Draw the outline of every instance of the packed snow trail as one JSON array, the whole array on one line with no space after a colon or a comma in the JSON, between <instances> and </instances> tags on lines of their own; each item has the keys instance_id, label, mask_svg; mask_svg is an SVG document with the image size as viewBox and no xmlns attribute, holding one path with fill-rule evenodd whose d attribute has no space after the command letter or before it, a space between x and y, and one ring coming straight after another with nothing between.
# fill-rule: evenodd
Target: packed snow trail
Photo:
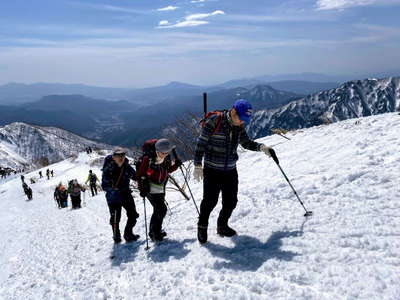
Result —
<instances>
[{"instance_id":1,"label":"packed snow trail","mask_svg":"<svg viewBox=\"0 0 400 300\"><path fill-rule=\"evenodd\" d=\"M103 192L92 198L86 193L86 206L79 210L58 209L53 198L54 187L60 181L76 178L81 182L86 180L89 168L99 175L99 156L82 154L75 160L66 160L48 167L55 170L55 177L48 180L44 178L32 186L34 200L27 202L18 177L0 184L0 233L3 241L0 245L0 299L183 299L400 299L400 187L399 180L400 158L400 115L386 114L356 120L351 120L289 133L290 142L278 136L264 137L261 142L274 146L282 167L308 209L314 212L314 217L303 218L304 211L274 162L261 153L244 151L238 163L239 181L239 203L229 223L240 234L232 239L216 236L216 220L221 204L214 210L210 219L209 242L202 247L196 240L197 213L192 201L187 201L177 192L168 192L167 199L172 211L164 219L164 226L168 234L168 240L145 250L143 203L139 196L135 198L140 217L134 231L142 236L136 243L113 245L108 210ZM191 181L191 188L199 205L201 197L202 185ZM147 202L147 215L149 221L152 210ZM180 171L175 176L181 183ZM127 221L123 213L122 226ZM27 183L32 174L26 174Z\"/></svg>"}]
</instances>

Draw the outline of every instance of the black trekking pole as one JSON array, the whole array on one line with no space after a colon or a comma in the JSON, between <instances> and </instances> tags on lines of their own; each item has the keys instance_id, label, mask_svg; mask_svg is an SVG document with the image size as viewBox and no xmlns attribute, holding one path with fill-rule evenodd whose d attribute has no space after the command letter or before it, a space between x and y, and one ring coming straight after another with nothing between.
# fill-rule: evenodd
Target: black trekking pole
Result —
<instances>
[{"instance_id":1,"label":"black trekking pole","mask_svg":"<svg viewBox=\"0 0 400 300\"><path fill-rule=\"evenodd\" d=\"M193 195L189 185L187 181L186 177L182 168L182 166L179 166L180 169L182 173L182 175L185 181L186 186L187 186L192 199L196 209L198 213L199 216L200 214L198 207L196 203ZM174 157L175 155L175 159L178 159L178 157L175 149L172 150Z\"/></svg>"},{"instance_id":2,"label":"black trekking pole","mask_svg":"<svg viewBox=\"0 0 400 300\"><path fill-rule=\"evenodd\" d=\"M146 207L145 203L146 201L144 196L143 198L144 209L145 223L145 228L146 242L146 246L145 250L147 251L149 249L148 240L147 225L147 220Z\"/></svg>"},{"instance_id":3,"label":"black trekking pole","mask_svg":"<svg viewBox=\"0 0 400 300\"><path fill-rule=\"evenodd\" d=\"M203 103L204 113L204 117L206 116L207 112L207 93L203 93Z\"/></svg>"},{"instance_id":4,"label":"black trekking pole","mask_svg":"<svg viewBox=\"0 0 400 300\"><path fill-rule=\"evenodd\" d=\"M290 186L298 200L304 209L305 211L304 217L311 216L313 214L312 211L308 211L305 207L303 203L299 197L295 189L294 188L286 175L279 164L279 162L277 161L276 154L275 157L273 155L272 157L279 168L281 172ZM276 157L276 161L275 159Z\"/></svg>"}]
</instances>

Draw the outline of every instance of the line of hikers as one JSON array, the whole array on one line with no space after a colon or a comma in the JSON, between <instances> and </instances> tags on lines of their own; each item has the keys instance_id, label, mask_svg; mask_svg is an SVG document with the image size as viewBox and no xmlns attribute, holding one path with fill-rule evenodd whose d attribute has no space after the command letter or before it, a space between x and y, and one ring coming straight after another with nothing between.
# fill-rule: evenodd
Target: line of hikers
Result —
<instances>
[{"instance_id":1,"label":"line of hikers","mask_svg":"<svg viewBox=\"0 0 400 300\"><path fill-rule=\"evenodd\" d=\"M52 170L46 169L46 176L49 181L50 177L54 177L54 170ZM39 171L38 173L40 178L44 178L43 177L42 171Z\"/></svg>"},{"instance_id":2,"label":"line of hikers","mask_svg":"<svg viewBox=\"0 0 400 300\"><path fill-rule=\"evenodd\" d=\"M59 209L63 208L68 207L68 195L70 196L72 209L76 209L81 208L82 199L81 198L81 192L85 192L86 188L82 185L78 183L77 179L73 179L68 182L68 189L60 182L55 189L54 193L54 197ZM99 181L95 173L92 172L92 170L89 170L89 174L87 179L85 183L86 184L90 181L90 186L92 197L97 195L97 182Z\"/></svg>"},{"instance_id":3,"label":"line of hikers","mask_svg":"<svg viewBox=\"0 0 400 300\"><path fill-rule=\"evenodd\" d=\"M238 185L238 176L236 165L238 158L237 150L239 143L246 149L254 151L260 151L278 161L274 150L266 145L250 140L244 127L250 120L252 113L252 106L247 100L241 99L236 101L231 109L207 114L202 122L203 127L197 141L194 160L194 179L199 182L203 180L203 197L200 207L197 231L198 241L203 244L207 242L208 219L218 200L219 194L222 193L222 207L217 222L217 232L219 236L230 237L236 235L236 231L227 224L237 203ZM126 242L135 241L140 237L132 232L139 216L129 185L131 179L137 181L140 194L144 201L148 199L153 208L153 213L150 221L149 236L153 241L162 241L167 234L162 228L162 223L167 211L165 200L166 185L169 174L181 167L182 163L177 157L174 151L175 146L167 139L163 139L146 141L142 148L143 154L135 165L136 170L130 165L125 152L122 148L118 148L110 155L105 158L102 177L102 187L105 192L110 214L110 224L112 228L114 243L121 243L121 235L119 227L122 207L126 210L127 220L123 235ZM174 152L174 158L170 153Z\"/></svg>"}]
</instances>

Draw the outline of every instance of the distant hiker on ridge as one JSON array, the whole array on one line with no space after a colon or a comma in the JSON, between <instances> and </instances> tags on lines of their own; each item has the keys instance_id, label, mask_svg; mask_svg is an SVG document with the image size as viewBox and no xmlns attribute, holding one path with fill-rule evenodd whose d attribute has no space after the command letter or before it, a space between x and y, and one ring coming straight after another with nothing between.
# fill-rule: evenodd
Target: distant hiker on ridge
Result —
<instances>
[{"instance_id":1,"label":"distant hiker on ridge","mask_svg":"<svg viewBox=\"0 0 400 300\"><path fill-rule=\"evenodd\" d=\"M238 175L236 167L236 163L238 159L237 149L239 144L246 149L254 151L261 151L277 160L274 150L266 145L255 142L249 139L244 126L249 123L252 113L252 106L247 100L241 99L236 101L231 109L214 113L204 120L204 126L198 139L195 151L194 163L195 167L194 172L194 179L200 182L204 177L203 188L203 198L200 208L200 214L198 222L198 239L200 243L207 243L207 236L208 220L211 213L217 204L220 192L222 192L222 207L217 222L217 232L220 236L231 237L236 235L236 231L228 226L228 221L237 203L238 183ZM204 158L204 170L202 164L203 156Z\"/></svg>"},{"instance_id":2,"label":"distant hiker on ridge","mask_svg":"<svg viewBox=\"0 0 400 300\"><path fill-rule=\"evenodd\" d=\"M89 170L89 174L87 179L85 183L86 185L89 181L90 183L90 187L92 195L93 198L96 194L97 196L97 181L99 181L97 175L92 172L92 170Z\"/></svg>"},{"instance_id":3,"label":"distant hiker on ridge","mask_svg":"<svg viewBox=\"0 0 400 300\"><path fill-rule=\"evenodd\" d=\"M24 181L22 185L23 186L24 192L27 195L28 199L28 200L32 200L32 190Z\"/></svg>"},{"instance_id":4,"label":"distant hiker on ridge","mask_svg":"<svg viewBox=\"0 0 400 300\"><path fill-rule=\"evenodd\" d=\"M59 208L63 208L68 206L68 200L67 202L68 197L68 193L67 190L64 185L60 182L55 189L54 194L54 199L56 200L58 207Z\"/></svg>"},{"instance_id":5,"label":"distant hiker on ridge","mask_svg":"<svg viewBox=\"0 0 400 300\"><path fill-rule=\"evenodd\" d=\"M68 190L68 194L69 194L71 199L72 209L82 208L81 207L81 194L82 190L84 192L85 190L78 182L76 179L69 181Z\"/></svg>"}]
</instances>

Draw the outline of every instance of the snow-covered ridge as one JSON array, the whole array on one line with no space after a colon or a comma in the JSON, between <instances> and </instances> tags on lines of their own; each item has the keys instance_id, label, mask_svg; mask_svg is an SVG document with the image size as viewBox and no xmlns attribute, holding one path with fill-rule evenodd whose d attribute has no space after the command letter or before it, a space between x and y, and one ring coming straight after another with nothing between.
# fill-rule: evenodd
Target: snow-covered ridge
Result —
<instances>
[{"instance_id":1,"label":"snow-covered ridge","mask_svg":"<svg viewBox=\"0 0 400 300\"><path fill-rule=\"evenodd\" d=\"M0 128L0 165L15 168L23 168L40 165L39 160L47 159L49 163L53 163L65 159L82 151L88 146L99 149L110 148L107 145L95 142L79 136L68 131L54 127L44 127L17 122L1 127Z\"/></svg>"},{"instance_id":2,"label":"snow-covered ridge","mask_svg":"<svg viewBox=\"0 0 400 300\"><path fill-rule=\"evenodd\" d=\"M229 223L240 235L231 239L217 237L216 222L220 205L211 214L209 229L209 243L201 247L196 240L197 213L191 201L185 201L179 193L168 191L166 199L171 209L164 221L164 227L168 234L168 240L156 246L150 243L151 250L145 251L143 202L135 192L136 204L140 217L133 231L141 236L137 243L113 246L107 205L103 193L93 198L86 193L85 206L80 210L70 211L57 209L51 193L58 182L76 178L81 182L85 180L90 169L100 176L100 168L92 164L100 158L95 152L89 156L82 152L75 160L65 160L50 166L55 172L55 178L38 180L33 186L33 201L26 203L19 177L0 185L0 257L0 296L5 299L232 299L305 299L314 300L329 299L398 300L400 293L399 279L400 257L400 193L398 176L400 163L400 115L389 113L293 131L288 134L290 141L276 135L263 138L259 141L273 146L277 153L281 165L308 209L314 211L314 217L303 218L304 212L274 162L262 153L248 151L241 153L238 165L239 181L239 201ZM202 196L202 183L189 182L198 205ZM147 201L147 221L152 211ZM26 178L37 176L36 172L25 174ZM182 183L179 171L173 175ZM123 213L122 226L127 219Z\"/></svg>"},{"instance_id":3,"label":"snow-covered ridge","mask_svg":"<svg viewBox=\"0 0 400 300\"><path fill-rule=\"evenodd\" d=\"M394 78L376 79L371 79L351 81L343 84L338 88L318 93L290 103L280 108L273 110L265 110L256 112L249 126L249 134L254 137L259 137L271 134L271 129L275 128L292 129L308 127L347 119L373 115L400 110L400 77L392 77Z\"/></svg>"}]
</instances>

